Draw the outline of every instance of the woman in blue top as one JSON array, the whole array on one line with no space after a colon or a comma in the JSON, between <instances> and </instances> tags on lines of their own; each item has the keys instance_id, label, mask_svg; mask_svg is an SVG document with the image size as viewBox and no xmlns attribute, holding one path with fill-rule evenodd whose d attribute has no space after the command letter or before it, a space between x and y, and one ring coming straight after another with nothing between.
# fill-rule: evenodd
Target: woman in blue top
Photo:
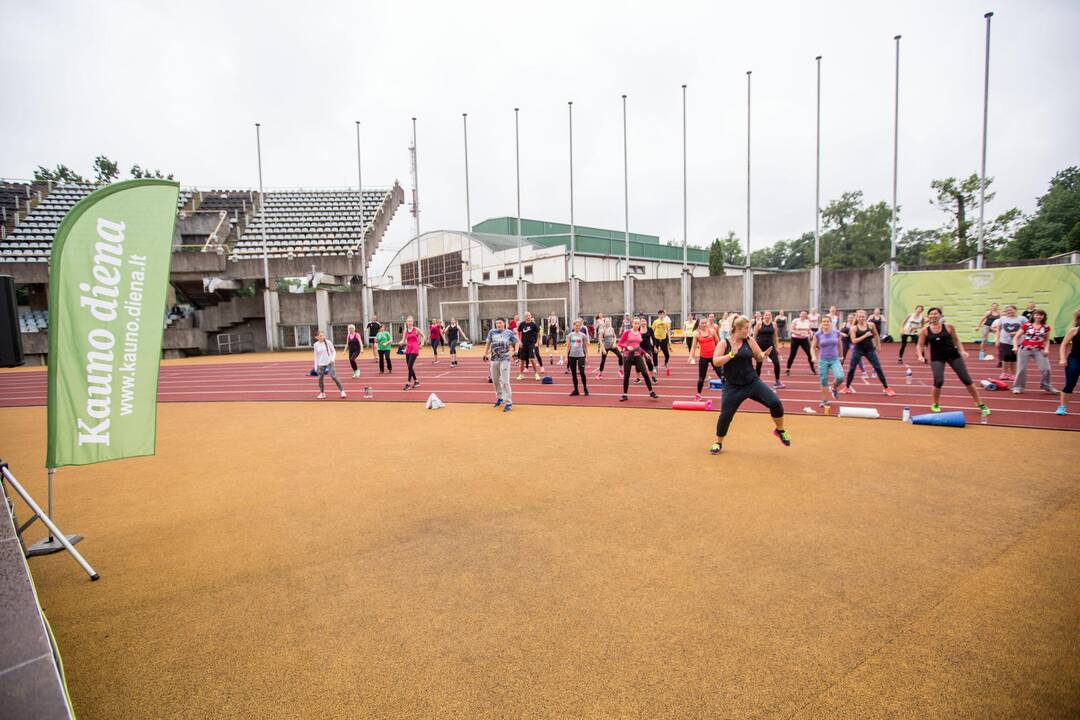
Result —
<instances>
[{"instance_id":1,"label":"woman in blue top","mask_svg":"<svg viewBox=\"0 0 1080 720\"><path fill-rule=\"evenodd\" d=\"M829 398L837 398L837 391L844 381L844 372L840 357L841 333L832 328L832 319L826 315L821 318L819 331L815 332L811 339L811 362L818 362L819 376L822 398L820 407L825 408L829 407ZM833 378L833 384L829 385L829 375L831 371Z\"/></svg>"},{"instance_id":2,"label":"woman in blue top","mask_svg":"<svg viewBox=\"0 0 1080 720\"><path fill-rule=\"evenodd\" d=\"M565 337L567 350L567 364L572 377L574 389L569 396L579 396L578 381L580 375L582 390L585 396L590 395L587 386L585 365L588 343L588 335L582 330L583 320L579 318L574 321L573 328Z\"/></svg>"}]
</instances>

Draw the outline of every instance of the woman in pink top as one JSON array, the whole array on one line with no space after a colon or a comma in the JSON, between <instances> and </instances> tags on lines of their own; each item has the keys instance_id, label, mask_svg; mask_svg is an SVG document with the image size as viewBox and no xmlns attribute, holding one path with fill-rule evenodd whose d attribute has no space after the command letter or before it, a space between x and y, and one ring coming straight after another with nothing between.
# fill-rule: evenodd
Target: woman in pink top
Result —
<instances>
[{"instance_id":1,"label":"woman in pink top","mask_svg":"<svg viewBox=\"0 0 1080 720\"><path fill-rule=\"evenodd\" d=\"M655 398L659 397L653 389L651 377L644 360L644 354L641 348L642 335L643 331L642 325L644 321L639 317L635 317L632 321L629 329L624 331L617 344L624 354L623 377L623 390L619 401L626 401L631 369L636 368L641 377L643 377L649 390L650 397Z\"/></svg>"},{"instance_id":2,"label":"woman in pink top","mask_svg":"<svg viewBox=\"0 0 1080 720\"><path fill-rule=\"evenodd\" d=\"M407 381L402 390L419 387L420 383L417 378L414 367L423 339L423 333L414 324L414 319L411 315L406 318L402 339L400 343L404 347L408 371Z\"/></svg>"},{"instance_id":3,"label":"woman in pink top","mask_svg":"<svg viewBox=\"0 0 1080 720\"><path fill-rule=\"evenodd\" d=\"M443 339L443 328L439 319L434 319L429 326L429 334L430 342L433 353L433 364L438 364L438 349Z\"/></svg>"}]
</instances>

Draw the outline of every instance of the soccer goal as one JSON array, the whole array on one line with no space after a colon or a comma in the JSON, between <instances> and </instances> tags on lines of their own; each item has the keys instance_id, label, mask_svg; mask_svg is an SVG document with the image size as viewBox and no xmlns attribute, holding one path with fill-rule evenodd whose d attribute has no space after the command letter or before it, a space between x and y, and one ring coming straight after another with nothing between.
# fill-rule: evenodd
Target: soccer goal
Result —
<instances>
[{"instance_id":1,"label":"soccer goal","mask_svg":"<svg viewBox=\"0 0 1080 720\"><path fill-rule=\"evenodd\" d=\"M439 317L445 321L451 315L447 313L447 308L452 309L456 306L465 306L466 315L471 315L471 305L479 306L497 304L510 305L517 308L518 299L514 297L502 299L469 300L455 301L443 301L439 303ZM546 303L554 303L557 309L561 303L562 312L559 317L560 327L563 332L567 326L568 302L567 297L551 297L539 298L527 297L525 301L526 309L535 314L530 305L546 304L542 309L549 310L551 306ZM466 318L469 339L476 342L482 341L488 329L494 326L494 318L488 318L480 317L480 309L478 306L476 321L479 327L473 329L471 316ZM538 324L542 325L548 314L544 313L534 318ZM516 314L516 309L510 316ZM463 319L458 318L460 324Z\"/></svg>"}]
</instances>

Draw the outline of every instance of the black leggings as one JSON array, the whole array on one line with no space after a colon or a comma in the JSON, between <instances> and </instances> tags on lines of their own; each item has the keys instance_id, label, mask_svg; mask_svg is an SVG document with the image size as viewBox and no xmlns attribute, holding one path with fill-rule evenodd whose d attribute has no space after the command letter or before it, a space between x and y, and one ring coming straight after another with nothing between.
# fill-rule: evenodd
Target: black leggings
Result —
<instances>
[{"instance_id":1,"label":"black leggings","mask_svg":"<svg viewBox=\"0 0 1080 720\"><path fill-rule=\"evenodd\" d=\"M354 372L358 370L358 366L356 360L359 355L361 351L357 347L357 349L349 351L348 358L351 367Z\"/></svg>"},{"instance_id":2,"label":"black leggings","mask_svg":"<svg viewBox=\"0 0 1080 720\"><path fill-rule=\"evenodd\" d=\"M716 436L722 439L726 436L731 422L740 405L747 399L752 399L768 408L772 417L777 418L783 417L784 413L783 407L778 395L763 382L760 378L756 378L753 382L747 385L733 385L729 382L725 384L722 393L721 411L717 421Z\"/></svg>"},{"instance_id":3,"label":"black leggings","mask_svg":"<svg viewBox=\"0 0 1080 720\"><path fill-rule=\"evenodd\" d=\"M378 350L379 368L381 374L384 370L384 360L385 362L385 370L392 372L391 354L391 350Z\"/></svg>"},{"instance_id":4,"label":"black leggings","mask_svg":"<svg viewBox=\"0 0 1080 720\"><path fill-rule=\"evenodd\" d=\"M603 372L605 365L607 353L613 353L617 359L620 367L623 365L623 356L617 348L610 348L612 349L601 350L601 358L598 372Z\"/></svg>"},{"instance_id":5,"label":"black leggings","mask_svg":"<svg viewBox=\"0 0 1080 720\"><path fill-rule=\"evenodd\" d=\"M939 388L943 387L944 383L944 370L946 363L952 368L963 385L967 386L972 385L972 378L968 372L963 358L958 356L946 361L931 360L931 365L934 387Z\"/></svg>"},{"instance_id":6,"label":"black leggings","mask_svg":"<svg viewBox=\"0 0 1080 720\"><path fill-rule=\"evenodd\" d=\"M439 345L441 344L441 339L432 339L430 342L433 353L433 357L437 358Z\"/></svg>"},{"instance_id":7,"label":"black leggings","mask_svg":"<svg viewBox=\"0 0 1080 720\"><path fill-rule=\"evenodd\" d=\"M406 360L408 371L407 381L411 381L415 382L418 380L414 369L414 365L418 355L417 353L406 353Z\"/></svg>"},{"instance_id":8,"label":"black leggings","mask_svg":"<svg viewBox=\"0 0 1080 720\"><path fill-rule=\"evenodd\" d=\"M708 369L711 366L718 378L723 379L722 368L712 362L712 358L699 358L698 367L697 393L700 394L704 386L704 382L707 375Z\"/></svg>"},{"instance_id":9,"label":"black leggings","mask_svg":"<svg viewBox=\"0 0 1080 720\"><path fill-rule=\"evenodd\" d=\"M654 363L658 364L657 349L663 353L665 367L669 364L670 357L669 344L669 338L665 338L658 341L653 353Z\"/></svg>"},{"instance_id":10,"label":"black leggings","mask_svg":"<svg viewBox=\"0 0 1080 720\"><path fill-rule=\"evenodd\" d=\"M888 383L875 350L861 350L857 344L852 349L848 372L846 380L846 386L850 388L857 366L861 365L861 360L864 356L874 369L884 388L888 388Z\"/></svg>"},{"instance_id":11,"label":"black leggings","mask_svg":"<svg viewBox=\"0 0 1080 720\"><path fill-rule=\"evenodd\" d=\"M569 366L569 370L571 374L575 393L578 389L578 377L580 372L581 388L587 392L585 365L585 357L570 357L568 360Z\"/></svg>"},{"instance_id":12,"label":"black leggings","mask_svg":"<svg viewBox=\"0 0 1080 720\"><path fill-rule=\"evenodd\" d=\"M811 355L809 338L792 338L790 346L786 369L790 370L800 347L805 353L812 373L816 371Z\"/></svg>"},{"instance_id":13,"label":"black leggings","mask_svg":"<svg viewBox=\"0 0 1080 720\"><path fill-rule=\"evenodd\" d=\"M917 344L918 340L918 335L901 334L901 345L899 353L899 359L902 361L906 347L909 341L914 344Z\"/></svg>"},{"instance_id":14,"label":"black leggings","mask_svg":"<svg viewBox=\"0 0 1080 720\"><path fill-rule=\"evenodd\" d=\"M626 395L628 391L630 378L630 373L632 368L636 368L640 375L642 375L649 390L652 391L653 387L650 374L646 366L647 355L639 351L637 352L629 351L624 358L623 365L624 374L622 394Z\"/></svg>"},{"instance_id":15,"label":"black leggings","mask_svg":"<svg viewBox=\"0 0 1080 720\"><path fill-rule=\"evenodd\" d=\"M763 352L772 346L772 352L766 357L772 362L774 369L775 381L780 382L780 362L778 356L778 348L772 345L764 345L760 347ZM759 360L756 364L756 372L760 375L763 362Z\"/></svg>"}]
</instances>

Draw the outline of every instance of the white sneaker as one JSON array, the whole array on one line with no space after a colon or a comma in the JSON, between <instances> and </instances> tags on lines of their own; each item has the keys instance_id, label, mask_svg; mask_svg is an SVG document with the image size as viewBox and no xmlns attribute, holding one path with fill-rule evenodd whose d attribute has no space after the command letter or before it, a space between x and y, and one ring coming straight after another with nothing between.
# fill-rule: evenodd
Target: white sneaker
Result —
<instances>
[{"instance_id":1,"label":"white sneaker","mask_svg":"<svg viewBox=\"0 0 1080 720\"><path fill-rule=\"evenodd\" d=\"M346 392L343 390L342 392L341 390L340 397L344 400L347 396Z\"/></svg>"},{"instance_id":2,"label":"white sneaker","mask_svg":"<svg viewBox=\"0 0 1080 720\"><path fill-rule=\"evenodd\" d=\"M317 396L317 399L325 399L326 396L325 393L320 392Z\"/></svg>"}]
</instances>

